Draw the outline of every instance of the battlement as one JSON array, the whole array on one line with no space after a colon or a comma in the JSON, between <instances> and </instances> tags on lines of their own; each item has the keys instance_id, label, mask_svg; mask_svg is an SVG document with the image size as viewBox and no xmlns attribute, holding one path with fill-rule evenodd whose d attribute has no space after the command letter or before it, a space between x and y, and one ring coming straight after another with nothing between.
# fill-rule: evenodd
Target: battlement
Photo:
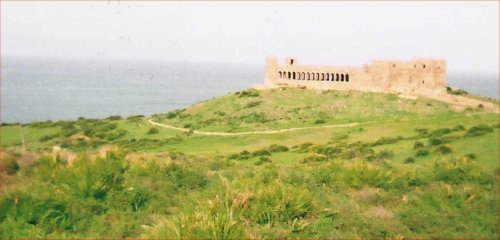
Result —
<instances>
[{"instance_id":1,"label":"battlement","mask_svg":"<svg viewBox=\"0 0 500 240\"><path fill-rule=\"evenodd\" d=\"M445 92L446 64L445 60L433 59L414 59L407 61L375 60L368 64L361 67L310 66L303 65L299 65L296 59L291 57L286 59L284 64L278 64L276 57L268 57L266 61L266 69L265 84L270 87L284 85L302 87L325 90L331 89L340 90L352 90L401 93L412 95L433 95L440 94Z\"/></svg>"}]
</instances>

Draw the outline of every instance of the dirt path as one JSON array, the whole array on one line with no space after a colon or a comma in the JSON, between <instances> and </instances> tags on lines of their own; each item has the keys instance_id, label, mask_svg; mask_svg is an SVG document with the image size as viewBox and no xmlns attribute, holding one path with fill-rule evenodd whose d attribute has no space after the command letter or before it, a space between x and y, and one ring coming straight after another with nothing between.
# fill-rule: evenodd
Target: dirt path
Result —
<instances>
[{"instance_id":1,"label":"dirt path","mask_svg":"<svg viewBox=\"0 0 500 240\"><path fill-rule=\"evenodd\" d=\"M391 121L369 121L371 122L353 123L333 125L319 126L303 127L291 128L276 130L255 131L245 132L237 132L233 133L227 132L212 132L193 130L193 133L197 134L215 136L236 136L241 135L264 134L274 134L293 131L311 129L334 128L338 128L358 126L358 125L376 123L393 122ZM159 123L149 119L148 122L155 126L187 132L191 131L190 129L177 127L165 124Z\"/></svg>"}]
</instances>

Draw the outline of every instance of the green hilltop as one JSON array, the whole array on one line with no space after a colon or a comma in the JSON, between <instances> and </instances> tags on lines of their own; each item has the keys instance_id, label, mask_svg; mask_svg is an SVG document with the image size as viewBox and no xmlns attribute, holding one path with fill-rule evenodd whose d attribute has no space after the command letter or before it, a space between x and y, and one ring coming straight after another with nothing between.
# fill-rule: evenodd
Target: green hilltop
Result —
<instances>
[{"instance_id":1,"label":"green hilltop","mask_svg":"<svg viewBox=\"0 0 500 240\"><path fill-rule=\"evenodd\" d=\"M262 90L248 89L200 102L190 107L147 117L139 115L126 117L114 116L103 119L80 119L72 121L50 121L25 124L1 124L2 163L2 193L0 213L1 238L131 237L136 238L269 238L287 237L300 238L332 237L337 238L377 237L410 238L498 238L499 115L480 105L459 109L446 103L426 98L409 99L393 94L370 93L353 91L319 91L297 88L278 88ZM498 108L498 102L488 101Z\"/></svg>"}]
</instances>

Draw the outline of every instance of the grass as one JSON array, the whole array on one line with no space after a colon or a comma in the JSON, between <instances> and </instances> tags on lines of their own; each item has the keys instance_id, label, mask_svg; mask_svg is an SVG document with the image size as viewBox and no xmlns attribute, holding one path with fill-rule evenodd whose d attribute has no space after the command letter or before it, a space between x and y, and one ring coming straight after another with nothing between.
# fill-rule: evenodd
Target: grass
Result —
<instances>
[{"instance_id":1,"label":"grass","mask_svg":"<svg viewBox=\"0 0 500 240\"><path fill-rule=\"evenodd\" d=\"M364 124L347 127L309 129L265 135L208 136L151 126L143 115L124 118L114 116L104 119L80 119L76 121L43 122L21 125L1 125L2 162L0 166L2 181L0 220L2 238L203 238L323 238L498 238L498 224L499 120L498 115L480 109L454 112L445 104L425 99L410 100L391 95L371 93L324 91L287 88L261 91L246 90L199 103L189 108L151 116L156 120L171 125L206 131L236 132L338 124L359 122ZM53 153L53 146L60 146L62 150ZM23 135L26 151L21 148Z\"/></svg>"}]
</instances>

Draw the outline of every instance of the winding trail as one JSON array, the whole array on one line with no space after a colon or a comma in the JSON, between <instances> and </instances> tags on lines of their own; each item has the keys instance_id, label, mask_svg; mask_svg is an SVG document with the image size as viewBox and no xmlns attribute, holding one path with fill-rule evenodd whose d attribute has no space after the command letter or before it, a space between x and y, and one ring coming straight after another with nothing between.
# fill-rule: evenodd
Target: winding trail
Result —
<instances>
[{"instance_id":1,"label":"winding trail","mask_svg":"<svg viewBox=\"0 0 500 240\"><path fill-rule=\"evenodd\" d=\"M195 134L214 136L236 136L241 135L264 134L274 134L294 131L301 130L311 129L334 128L352 127L366 124L379 123L393 122L393 120L388 121L373 121L358 123L360 122L344 124L330 125L321 126L301 127L291 128L276 130L253 131L247 132L237 132L233 133L227 132L213 132L193 130L192 132ZM152 125L164 128L172 129L180 131L187 132L191 131L190 129L177 127L170 125L159 123L152 120L148 118L148 122Z\"/></svg>"}]
</instances>

